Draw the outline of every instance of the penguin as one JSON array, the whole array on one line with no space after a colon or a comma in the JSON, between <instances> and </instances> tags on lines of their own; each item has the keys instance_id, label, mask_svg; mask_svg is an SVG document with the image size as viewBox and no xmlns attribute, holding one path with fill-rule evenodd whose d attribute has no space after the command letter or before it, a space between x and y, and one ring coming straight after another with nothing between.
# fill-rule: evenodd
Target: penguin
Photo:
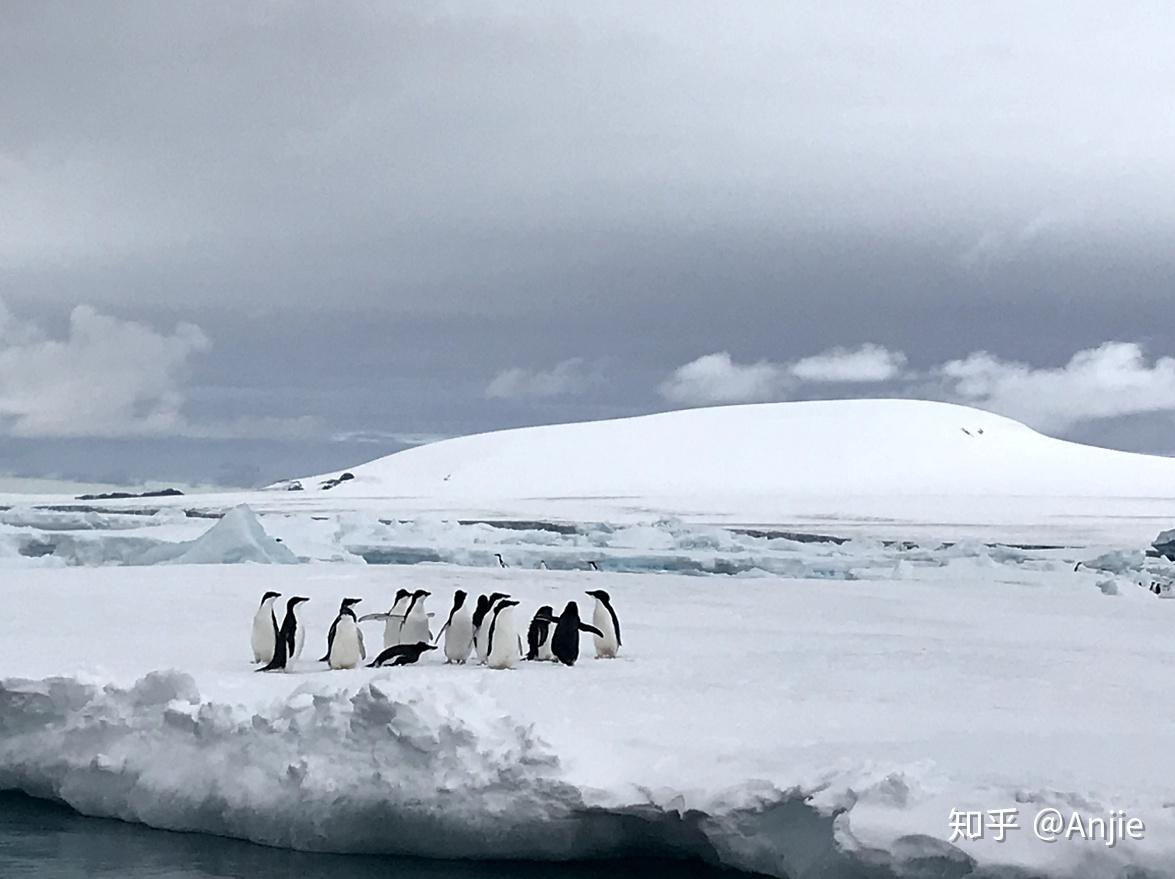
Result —
<instances>
[{"instance_id":1,"label":"penguin","mask_svg":"<svg viewBox=\"0 0 1175 879\"><path fill-rule=\"evenodd\" d=\"M551 649L551 631L553 612L552 606L542 606L531 621L528 631L527 639L528 643L527 660L549 661L554 659Z\"/></svg>"},{"instance_id":2,"label":"penguin","mask_svg":"<svg viewBox=\"0 0 1175 879\"><path fill-rule=\"evenodd\" d=\"M383 625L383 650L400 644L400 629L404 622L404 611L412 597L412 593L405 589L396 589L396 599L391 604L391 608L388 612L388 616L382 617L386 621ZM371 619L377 619L381 618L372 616Z\"/></svg>"},{"instance_id":3,"label":"penguin","mask_svg":"<svg viewBox=\"0 0 1175 879\"><path fill-rule=\"evenodd\" d=\"M328 632L327 650L325 655L318 661L323 662L329 662L330 658L331 648L336 634L336 630L340 620L344 614L350 613L353 620L355 618L352 606L359 603L362 599L354 598L344 598L340 605L339 611Z\"/></svg>"},{"instance_id":4,"label":"penguin","mask_svg":"<svg viewBox=\"0 0 1175 879\"><path fill-rule=\"evenodd\" d=\"M548 570L548 566L545 560L540 560L538 565L538 569L543 570Z\"/></svg>"},{"instance_id":5,"label":"penguin","mask_svg":"<svg viewBox=\"0 0 1175 879\"><path fill-rule=\"evenodd\" d=\"M273 657L279 629L273 607L275 599L281 596L278 592L266 591L261 600L260 605L253 618L251 644L255 663L269 663Z\"/></svg>"},{"instance_id":6,"label":"penguin","mask_svg":"<svg viewBox=\"0 0 1175 879\"><path fill-rule=\"evenodd\" d=\"M331 669L354 669L367 657L362 633L359 627L353 610L349 606L340 612L332 627L332 635L328 652L328 662Z\"/></svg>"},{"instance_id":7,"label":"penguin","mask_svg":"<svg viewBox=\"0 0 1175 879\"><path fill-rule=\"evenodd\" d=\"M425 609L425 600L431 593L421 588L413 593L405 611L403 619L400 624L398 643L403 644L412 644L420 642L432 642L432 635L429 626L427 613Z\"/></svg>"},{"instance_id":8,"label":"penguin","mask_svg":"<svg viewBox=\"0 0 1175 879\"><path fill-rule=\"evenodd\" d=\"M596 561L589 561L588 564L590 569L597 572L600 570Z\"/></svg>"},{"instance_id":9,"label":"penguin","mask_svg":"<svg viewBox=\"0 0 1175 879\"><path fill-rule=\"evenodd\" d=\"M593 626L604 634L600 636L593 636L596 653L596 658L612 658L616 656L621 645L620 624L607 592L603 590L592 590L585 593L595 599L592 622Z\"/></svg>"},{"instance_id":10,"label":"penguin","mask_svg":"<svg viewBox=\"0 0 1175 879\"><path fill-rule=\"evenodd\" d=\"M494 554L500 568L505 568L509 567L499 552Z\"/></svg>"},{"instance_id":11,"label":"penguin","mask_svg":"<svg viewBox=\"0 0 1175 879\"><path fill-rule=\"evenodd\" d=\"M579 656L579 637L581 631L588 631L603 638L603 632L593 626L580 622L578 606L575 601L570 601L558 619L554 634L551 639L551 649L558 661L569 666L574 665Z\"/></svg>"},{"instance_id":12,"label":"penguin","mask_svg":"<svg viewBox=\"0 0 1175 879\"><path fill-rule=\"evenodd\" d=\"M384 650L377 657L368 667L373 668L382 667L386 665L399 666L415 664L424 652L438 649L434 646L424 642L395 645Z\"/></svg>"},{"instance_id":13,"label":"penguin","mask_svg":"<svg viewBox=\"0 0 1175 879\"><path fill-rule=\"evenodd\" d=\"M513 618L513 608L520 604L515 600L500 600L493 609L487 642L487 665L493 669L501 669L512 668L517 663L519 652L519 644Z\"/></svg>"},{"instance_id":14,"label":"penguin","mask_svg":"<svg viewBox=\"0 0 1175 879\"><path fill-rule=\"evenodd\" d=\"M279 670L288 671L299 657L304 638L304 631L299 618L300 605L310 599L304 597L296 596L288 599L286 612L276 640L274 654L270 662L258 671L265 672Z\"/></svg>"},{"instance_id":15,"label":"penguin","mask_svg":"<svg viewBox=\"0 0 1175 879\"><path fill-rule=\"evenodd\" d=\"M457 590L454 595L453 606L446 622L438 633L437 640L445 634L444 649L447 663L465 664L473 645L473 631L472 616L466 603L467 593L462 590Z\"/></svg>"},{"instance_id":16,"label":"penguin","mask_svg":"<svg viewBox=\"0 0 1175 879\"><path fill-rule=\"evenodd\" d=\"M506 594L494 592L487 599L484 595L479 597L478 606L473 615L472 620L474 632L474 644L479 663L484 664L488 653L488 622L486 618L498 601L510 597Z\"/></svg>"}]
</instances>

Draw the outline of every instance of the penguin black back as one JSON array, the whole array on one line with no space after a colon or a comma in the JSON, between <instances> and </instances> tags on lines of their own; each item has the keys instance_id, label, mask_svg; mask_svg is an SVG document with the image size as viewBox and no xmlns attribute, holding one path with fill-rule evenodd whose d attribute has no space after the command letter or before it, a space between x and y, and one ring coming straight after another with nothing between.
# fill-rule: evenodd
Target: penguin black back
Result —
<instances>
[{"instance_id":1,"label":"penguin black back","mask_svg":"<svg viewBox=\"0 0 1175 879\"><path fill-rule=\"evenodd\" d=\"M295 612L295 606L310 599L296 596L289 599L287 603L287 609L275 643L274 655L271 662L257 671L264 671L283 670L294 653L297 625L297 618Z\"/></svg>"},{"instance_id":2,"label":"penguin black back","mask_svg":"<svg viewBox=\"0 0 1175 879\"><path fill-rule=\"evenodd\" d=\"M530 623L527 636L528 648L526 659L531 660L537 659L540 647L545 644L551 636L550 629L552 624L553 610L552 606L541 606Z\"/></svg>"},{"instance_id":3,"label":"penguin black back","mask_svg":"<svg viewBox=\"0 0 1175 879\"><path fill-rule=\"evenodd\" d=\"M450 625L454 616L464 605L468 594L462 590L457 590L454 594L454 601L449 615L445 623L441 628L437 635L437 641L441 636Z\"/></svg>"},{"instance_id":4,"label":"penguin black back","mask_svg":"<svg viewBox=\"0 0 1175 879\"><path fill-rule=\"evenodd\" d=\"M580 621L578 606L575 601L569 601L559 618L551 644L552 651L561 663L571 666L577 661L579 653L579 637L581 631L587 631L602 636L601 632L593 626L585 624Z\"/></svg>"},{"instance_id":5,"label":"penguin black back","mask_svg":"<svg viewBox=\"0 0 1175 879\"><path fill-rule=\"evenodd\" d=\"M437 649L436 647L425 642L419 642L411 644L401 644L390 647L380 653L368 667L374 668L388 665L395 666L407 665L416 663L424 652Z\"/></svg>"}]
</instances>

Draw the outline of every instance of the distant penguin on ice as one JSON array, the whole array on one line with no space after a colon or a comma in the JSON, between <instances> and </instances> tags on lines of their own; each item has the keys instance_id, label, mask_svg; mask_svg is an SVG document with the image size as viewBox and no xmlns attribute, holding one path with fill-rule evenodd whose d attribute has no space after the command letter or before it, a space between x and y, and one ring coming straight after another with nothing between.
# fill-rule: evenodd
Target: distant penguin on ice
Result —
<instances>
[{"instance_id":1,"label":"distant penguin on ice","mask_svg":"<svg viewBox=\"0 0 1175 879\"><path fill-rule=\"evenodd\" d=\"M593 626L585 624L580 621L578 606L575 601L570 601L558 619L554 633L551 639L551 649L558 661L569 666L574 665L579 655L579 640L581 631L588 631L603 638L603 632Z\"/></svg>"},{"instance_id":2,"label":"distant penguin on ice","mask_svg":"<svg viewBox=\"0 0 1175 879\"><path fill-rule=\"evenodd\" d=\"M328 652L328 662L331 669L354 669L367 657L362 633L359 627L353 610L348 606L340 612L332 627L332 635Z\"/></svg>"},{"instance_id":3,"label":"distant penguin on ice","mask_svg":"<svg viewBox=\"0 0 1175 879\"><path fill-rule=\"evenodd\" d=\"M506 594L494 592L488 598L484 595L479 597L478 605L473 615L474 643L479 663L485 664L488 652L488 632L489 622L487 618L496 604L501 600L510 597Z\"/></svg>"},{"instance_id":4,"label":"distant penguin on ice","mask_svg":"<svg viewBox=\"0 0 1175 879\"><path fill-rule=\"evenodd\" d=\"M327 648L326 654L318 661L323 662L329 662L331 649L335 637L338 624L343 615L349 613L353 620L355 618L353 606L360 603L361 599L355 598L344 598L341 602L338 614L332 623L328 633Z\"/></svg>"},{"instance_id":5,"label":"distant penguin on ice","mask_svg":"<svg viewBox=\"0 0 1175 879\"><path fill-rule=\"evenodd\" d=\"M467 603L467 592L458 589L454 595L454 601L449 617L438 633L437 641L443 634L445 638L444 647L447 663L465 664L473 646L473 632L472 615Z\"/></svg>"},{"instance_id":6,"label":"distant penguin on ice","mask_svg":"<svg viewBox=\"0 0 1175 879\"><path fill-rule=\"evenodd\" d=\"M372 668L387 666L399 666L415 664L423 653L437 649L433 645L423 642L411 644L401 644L393 646L381 652L373 662L368 665Z\"/></svg>"},{"instance_id":7,"label":"distant penguin on ice","mask_svg":"<svg viewBox=\"0 0 1175 879\"><path fill-rule=\"evenodd\" d=\"M487 665L493 669L513 668L519 657L519 649L518 638L513 618L513 610L520 602L513 600L502 600L495 605L489 625L489 633L487 643Z\"/></svg>"},{"instance_id":8,"label":"distant penguin on ice","mask_svg":"<svg viewBox=\"0 0 1175 879\"><path fill-rule=\"evenodd\" d=\"M616 656L621 645L621 638L619 621L611 602L609 594L603 590L592 590L585 593L595 599L592 622L594 627L602 633L593 637L597 658L611 658Z\"/></svg>"},{"instance_id":9,"label":"distant penguin on ice","mask_svg":"<svg viewBox=\"0 0 1175 879\"><path fill-rule=\"evenodd\" d=\"M505 568L509 567L499 552L494 554L500 568Z\"/></svg>"},{"instance_id":10,"label":"distant penguin on ice","mask_svg":"<svg viewBox=\"0 0 1175 879\"><path fill-rule=\"evenodd\" d=\"M540 560L538 565L538 569L543 570L548 570L548 566L545 560Z\"/></svg>"},{"instance_id":11,"label":"distant penguin on ice","mask_svg":"<svg viewBox=\"0 0 1175 879\"><path fill-rule=\"evenodd\" d=\"M428 591L421 589L413 593L404 613L399 636L399 644L410 644L432 641L432 634L429 627L428 616L425 607L425 599L432 594Z\"/></svg>"},{"instance_id":12,"label":"distant penguin on ice","mask_svg":"<svg viewBox=\"0 0 1175 879\"><path fill-rule=\"evenodd\" d=\"M288 671L300 655L304 639L304 630L300 620L300 605L310 599L304 597L296 596L288 599L286 612L277 636L273 659L259 671Z\"/></svg>"},{"instance_id":13,"label":"distant penguin on ice","mask_svg":"<svg viewBox=\"0 0 1175 879\"><path fill-rule=\"evenodd\" d=\"M593 571L598 571L600 570L596 561L588 561L589 568Z\"/></svg>"},{"instance_id":14,"label":"distant penguin on ice","mask_svg":"<svg viewBox=\"0 0 1175 879\"><path fill-rule=\"evenodd\" d=\"M541 606L530 623L527 636L528 648L526 659L533 661L549 661L555 659L551 649L551 640L553 621L553 608L549 606Z\"/></svg>"},{"instance_id":15,"label":"distant penguin on ice","mask_svg":"<svg viewBox=\"0 0 1175 879\"><path fill-rule=\"evenodd\" d=\"M273 657L279 629L273 607L275 599L281 596L279 592L266 591L253 618L251 644L255 663L269 663Z\"/></svg>"}]
</instances>

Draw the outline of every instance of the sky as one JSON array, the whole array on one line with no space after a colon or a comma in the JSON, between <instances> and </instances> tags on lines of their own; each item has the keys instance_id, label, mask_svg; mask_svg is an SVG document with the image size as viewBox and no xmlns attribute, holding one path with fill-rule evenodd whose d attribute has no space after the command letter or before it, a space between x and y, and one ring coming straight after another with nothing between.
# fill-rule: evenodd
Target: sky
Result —
<instances>
[{"instance_id":1,"label":"sky","mask_svg":"<svg viewBox=\"0 0 1175 879\"><path fill-rule=\"evenodd\" d=\"M658 3L176 3L6 3L0 15L0 475L112 482L246 485L343 468L428 439L506 427L621 416L695 405L858 396L917 397L967 403L1010 415L1050 434L1137 452L1175 453L1175 113L1175 23L1164 3Z\"/></svg>"}]
</instances>

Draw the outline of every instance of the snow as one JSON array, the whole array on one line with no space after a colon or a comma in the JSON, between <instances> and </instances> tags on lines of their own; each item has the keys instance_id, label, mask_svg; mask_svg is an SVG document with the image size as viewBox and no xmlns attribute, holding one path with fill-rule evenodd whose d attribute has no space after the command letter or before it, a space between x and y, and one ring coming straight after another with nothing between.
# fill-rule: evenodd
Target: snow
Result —
<instances>
[{"instance_id":1,"label":"snow","mask_svg":"<svg viewBox=\"0 0 1175 879\"><path fill-rule=\"evenodd\" d=\"M728 497L874 495L962 495L1159 497L1175 495L1175 460L1096 448L1050 438L1008 418L963 406L914 400L841 400L747 405L684 410L632 418L517 429L452 439L415 447L349 470L355 477L328 490L350 496L426 496L488 499L596 497ZM334 473L300 480L313 492Z\"/></svg>"},{"instance_id":2,"label":"snow","mask_svg":"<svg viewBox=\"0 0 1175 879\"><path fill-rule=\"evenodd\" d=\"M451 857L560 859L641 854L699 857L734 868L794 879L888 876L1110 876L1127 867L1175 876L1174 748L1167 669L1175 659L1175 606L1139 585L1172 580L1173 565L1142 552L1170 517L1173 461L1062 444L1000 417L936 403L876 402L739 407L485 435L411 450L361 467L330 491L240 493L79 505L35 496L0 497L0 553L7 611L0 619L0 787L59 799L86 813L300 849ZM437 651L410 668L333 671L316 662L341 596L363 597L361 612L386 610L399 587L430 590L433 612L446 615L453 590L511 593L520 630L540 605L592 607L586 590L607 589L619 613L625 641L617 660L594 660L588 635L576 667L524 662L511 671L445 664ZM307 650L292 674L256 674L248 661L250 621L262 592L306 595ZM1045 806L1098 817L1119 808L1147 823L1142 841L1039 843L1025 825ZM1021 828L1005 842L948 840L950 810L1019 808Z\"/></svg>"}]
</instances>

